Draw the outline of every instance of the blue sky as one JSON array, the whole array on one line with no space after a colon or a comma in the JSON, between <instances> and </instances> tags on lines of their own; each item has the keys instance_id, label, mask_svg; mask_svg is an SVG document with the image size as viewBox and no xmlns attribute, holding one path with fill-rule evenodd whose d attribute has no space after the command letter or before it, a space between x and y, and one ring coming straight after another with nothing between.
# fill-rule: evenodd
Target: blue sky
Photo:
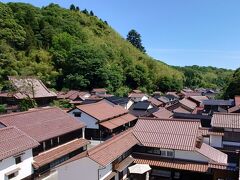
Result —
<instances>
[{"instance_id":1,"label":"blue sky","mask_svg":"<svg viewBox=\"0 0 240 180\"><path fill-rule=\"evenodd\" d=\"M136 29L142 36L142 40L148 54L154 58L161 60L171 65L197 65L212 66L235 69L240 66L240 13L239 9L240 5L240 0L203 0L199 1L187 0L123 0L119 1L109 0L51 0L38 0L34 1L28 0L16 2L26 2L40 7L45 6L52 2L58 4L63 7L68 8L73 3L82 10L86 8L93 11L96 15L106 21L125 38L130 29ZM5 0L2 2L10 2Z\"/></svg>"}]
</instances>

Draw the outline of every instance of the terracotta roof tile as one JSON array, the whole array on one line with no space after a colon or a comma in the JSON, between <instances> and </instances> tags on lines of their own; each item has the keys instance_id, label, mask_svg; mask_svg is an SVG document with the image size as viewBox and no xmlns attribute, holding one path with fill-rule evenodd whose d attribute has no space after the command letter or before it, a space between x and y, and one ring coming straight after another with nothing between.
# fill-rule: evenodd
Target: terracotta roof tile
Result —
<instances>
[{"instance_id":1,"label":"terracotta roof tile","mask_svg":"<svg viewBox=\"0 0 240 180\"><path fill-rule=\"evenodd\" d=\"M130 93L128 97L133 98L141 98L148 95L145 94L143 93Z\"/></svg>"},{"instance_id":2,"label":"terracotta roof tile","mask_svg":"<svg viewBox=\"0 0 240 180\"><path fill-rule=\"evenodd\" d=\"M48 139L59 136L75 130L83 128L86 125L76 120L68 114L58 108L42 108L40 109L18 113L14 113L0 116L0 122L5 125L8 126L15 126L19 129L27 134L39 142L41 142Z\"/></svg>"},{"instance_id":3,"label":"terracotta roof tile","mask_svg":"<svg viewBox=\"0 0 240 180\"><path fill-rule=\"evenodd\" d=\"M139 142L138 141L134 136L132 133L132 129L125 131L124 132L117 135L101 144L89 150L88 153L89 158L90 158L99 164L103 166L105 166L112 162L117 158L130 149L135 145Z\"/></svg>"},{"instance_id":4,"label":"terracotta roof tile","mask_svg":"<svg viewBox=\"0 0 240 180\"><path fill-rule=\"evenodd\" d=\"M240 96L235 96L234 101L235 99L235 106L239 106L240 104Z\"/></svg>"},{"instance_id":5,"label":"terracotta roof tile","mask_svg":"<svg viewBox=\"0 0 240 180\"><path fill-rule=\"evenodd\" d=\"M204 143L203 142L200 148L196 148L196 151L201 154L203 155L209 159L211 160L209 161L217 164L223 164L227 165L228 157L228 155L208 145Z\"/></svg>"},{"instance_id":6,"label":"terracotta roof tile","mask_svg":"<svg viewBox=\"0 0 240 180\"><path fill-rule=\"evenodd\" d=\"M108 91L104 88L95 88L91 91L94 92L106 92Z\"/></svg>"},{"instance_id":7,"label":"terracotta roof tile","mask_svg":"<svg viewBox=\"0 0 240 180\"><path fill-rule=\"evenodd\" d=\"M181 105L185 106L190 109L193 110L197 107L196 103L193 102L187 99L183 99L179 101Z\"/></svg>"},{"instance_id":8,"label":"terracotta roof tile","mask_svg":"<svg viewBox=\"0 0 240 180\"><path fill-rule=\"evenodd\" d=\"M164 103L160 101L155 98L152 97L147 100L152 103L152 104L156 106L160 106Z\"/></svg>"},{"instance_id":9,"label":"terracotta roof tile","mask_svg":"<svg viewBox=\"0 0 240 180\"><path fill-rule=\"evenodd\" d=\"M165 118L163 119L168 118L169 118L174 114L172 112L164 108L160 108L159 110L153 113L154 116L158 118Z\"/></svg>"},{"instance_id":10,"label":"terracotta roof tile","mask_svg":"<svg viewBox=\"0 0 240 180\"><path fill-rule=\"evenodd\" d=\"M181 170L185 170L199 172L208 172L208 168L209 168L207 163L202 163L187 161L182 160L168 159L162 159L158 160L154 159L149 159L135 158L135 160L134 162L138 164L148 164L151 166L161 167L168 168L178 169Z\"/></svg>"},{"instance_id":11,"label":"terracotta roof tile","mask_svg":"<svg viewBox=\"0 0 240 180\"><path fill-rule=\"evenodd\" d=\"M195 148L196 138L197 138L200 125L200 121L192 120L194 121L188 120L187 121L178 119L177 120L173 119L158 119L142 118L140 119L139 119L133 130L133 132L136 137L139 141L139 142L145 146L163 148L169 149L190 150L194 150Z\"/></svg>"},{"instance_id":12,"label":"terracotta roof tile","mask_svg":"<svg viewBox=\"0 0 240 180\"><path fill-rule=\"evenodd\" d=\"M44 152L34 157L33 167L36 169L53 161L78 149L89 144L89 141L88 141L84 139L76 139L72 141L56 147L47 151Z\"/></svg>"},{"instance_id":13,"label":"terracotta roof tile","mask_svg":"<svg viewBox=\"0 0 240 180\"><path fill-rule=\"evenodd\" d=\"M119 117L114 118L107 121L102 122L99 124L111 130L118 127L130 122L135 120L138 118L130 114L125 114Z\"/></svg>"},{"instance_id":14,"label":"terracotta roof tile","mask_svg":"<svg viewBox=\"0 0 240 180\"><path fill-rule=\"evenodd\" d=\"M173 110L174 113L191 113L191 110L188 110L183 107L180 106Z\"/></svg>"},{"instance_id":15,"label":"terracotta roof tile","mask_svg":"<svg viewBox=\"0 0 240 180\"><path fill-rule=\"evenodd\" d=\"M37 141L30 137L26 134L15 127L7 127L3 128L0 128L0 138L1 136L0 143L0 160L2 160L17 154L29 149L31 149L38 146L39 144Z\"/></svg>"},{"instance_id":16,"label":"terracotta roof tile","mask_svg":"<svg viewBox=\"0 0 240 180\"><path fill-rule=\"evenodd\" d=\"M118 105L111 105L108 103L104 101L100 101L100 102L89 104L81 105L77 106L77 108L93 117L98 120L101 121L114 118L115 117L117 117L127 113L129 111Z\"/></svg>"},{"instance_id":17,"label":"terracotta roof tile","mask_svg":"<svg viewBox=\"0 0 240 180\"><path fill-rule=\"evenodd\" d=\"M235 128L240 129L240 114L238 113L214 113L212 119L211 125L214 127L225 128Z\"/></svg>"},{"instance_id":18,"label":"terracotta roof tile","mask_svg":"<svg viewBox=\"0 0 240 180\"><path fill-rule=\"evenodd\" d=\"M197 102L202 103L204 99L205 100L208 100L208 97L206 96L190 96L189 99L191 99Z\"/></svg>"}]
</instances>

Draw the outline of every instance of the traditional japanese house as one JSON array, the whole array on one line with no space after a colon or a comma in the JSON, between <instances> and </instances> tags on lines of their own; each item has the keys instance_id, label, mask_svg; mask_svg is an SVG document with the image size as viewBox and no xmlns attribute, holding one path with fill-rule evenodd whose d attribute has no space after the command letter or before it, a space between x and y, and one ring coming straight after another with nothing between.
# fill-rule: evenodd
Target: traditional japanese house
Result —
<instances>
[{"instance_id":1,"label":"traditional japanese house","mask_svg":"<svg viewBox=\"0 0 240 180\"><path fill-rule=\"evenodd\" d=\"M32 149L33 159L33 165L35 177L45 177L50 171L53 167L70 158L86 150L86 146L88 143L88 141L84 139L84 130L85 124L75 119L65 112L58 108L43 108L39 109L18 113L14 113L0 116L0 124L4 127L14 126L28 135L40 144Z\"/></svg>"},{"instance_id":2,"label":"traditional japanese house","mask_svg":"<svg viewBox=\"0 0 240 180\"><path fill-rule=\"evenodd\" d=\"M112 105L107 102L103 100L96 103L87 104L83 105L80 105L73 109L69 111L69 115L70 114L78 120L84 122L86 125L86 129L85 134L87 139L99 140L101 141L114 135L115 134L120 132L128 128L128 127L132 127L136 122L137 121L137 117L136 117L131 114L129 114L128 110L124 109L122 106L118 105Z\"/></svg>"},{"instance_id":3,"label":"traditional japanese house","mask_svg":"<svg viewBox=\"0 0 240 180\"><path fill-rule=\"evenodd\" d=\"M47 105L55 99L57 98L57 94L55 92L51 91L44 85L42 81L36 78L32 77L24 77L20 78L16 77L9 77L9 81L11 84L14 90L12 91L7 91L0 93L0 104L15 105L19 104L20 101L24 99L29 98L34 99L39 106Z\"/></svg>"}]
</instances>

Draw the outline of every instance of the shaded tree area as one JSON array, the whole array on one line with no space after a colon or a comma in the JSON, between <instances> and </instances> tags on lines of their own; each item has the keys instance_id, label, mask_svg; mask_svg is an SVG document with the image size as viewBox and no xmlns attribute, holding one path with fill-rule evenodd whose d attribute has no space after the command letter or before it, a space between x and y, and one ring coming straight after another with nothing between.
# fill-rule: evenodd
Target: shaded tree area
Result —
<instances>
[{"instance_id":1,"label":"shaded tree area","mask_svg":"<svg viewBox=\"0 0 240 180\"><path fill-rule=\"evenodd\" d=\"M225 99L232 98L234 98L235 95L240 95L240 68L238 68L234 73L231 79L230 80L230 81L225 90L224 95L223 95Z\"/></svg>"},{"instance_id":2,"label":"shaded tree area","mask_svg":"<svg viewBox=\"0 0 240 180\"><path fill-rule=\"evenodd\" d=\"M183 84L185 87L196 88L201 87L206 88L210 88L223 90L225 87L227 83L228 85L231 75L232 77L233 71L234 70L230 70L221 68L210 67L212 66L206 67L202 67L195 65L194 66L178 67L174 67L178 70L184 73L184 79Z\"/></svg>"}]
</instances>

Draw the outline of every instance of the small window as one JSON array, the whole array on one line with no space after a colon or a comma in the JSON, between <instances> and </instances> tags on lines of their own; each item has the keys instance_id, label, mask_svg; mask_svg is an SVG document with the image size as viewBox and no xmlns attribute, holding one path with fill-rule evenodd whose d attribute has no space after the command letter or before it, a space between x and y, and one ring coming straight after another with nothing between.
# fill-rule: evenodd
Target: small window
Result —
<instances>
[{"instance_id":1,"label":"small window","mask_svg":"<svg viewBox=\"0 0 240 180\"><path fill-rule=\"evenodd\" d=\"M16 158L15 156L15 163L18 164L22 162L21 156L17 156Z\"/></svg>"},{"instance_id":2,"label":"small window","mask_svg":"<svg viewBox=\"0 0 240 180\"><path fill-rule=\"evenodd\" d=\"M173 157L174 156L174 152L172 151L161 150L161 156L166 157Z\"/></svg>"},{"instance_id":3,"label":"small window","mask_svg":"<svg viewBox=\"0 0 240 180\"><path fill-rule=\"evenodd\" d=\"M74 116L77 117L81 117L81 112L73 112Z\"/></svg>"},{"instance_id":4,"label":"small window","mask_svg":"<svg viewBox=\"0 0 240 180\"><path fill-rule=\"evenodd\" d=\"M165 156L167 156L166 151L162 151L161 149L161 156L167 157Z\"/></svg>"},{"instance_id":5,"label":"small window","mask_svg":"<svg viewBox=\"0 0 240 180\"><path fill-rule=\"evenodd\" d=\"M173 151L167 151L167 157L173 157Z\"/></svg>"},{"instance_id":6,"label":"small window","mask_svg":"<svg viewBox=\"0 0 240 180\"><path fill-rule=\"evenodd\" d=\"M13 173L12 173L8 175L7 174L7 179L9 179L9 180L14 178L18 175L18 171Z\"/></svg>"}]
</instances>

